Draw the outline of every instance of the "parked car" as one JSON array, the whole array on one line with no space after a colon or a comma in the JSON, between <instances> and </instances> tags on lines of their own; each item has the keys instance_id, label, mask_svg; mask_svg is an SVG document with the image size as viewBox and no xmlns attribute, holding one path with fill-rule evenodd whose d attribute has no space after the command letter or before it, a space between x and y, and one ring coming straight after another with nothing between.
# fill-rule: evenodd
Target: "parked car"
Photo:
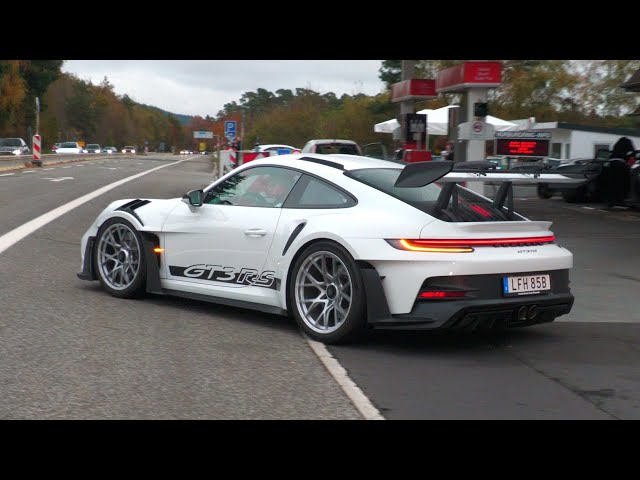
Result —
<instances>
[{"instance_id":1,"label":"parked car","mask_svg":"<svg viewBox=\"0 0 640 480\"><path fill-rule=\"evenodd\" d=\"M29 154L30 152L29 146L26 143L22 138L4 138L0 140L0 155L20 155Z\"/></svg>"},{"instance_id":2,"label":"parked car","mask_svg":"<svg viewBox=\"0 0 640 480\"><path fill-rule=\"evenodd\" d=\"M362 155L362 151L359 145L355 141L338 139L314 139L307 142L302 149L301 153L337 154Z\"/></svg>"},{"instance_id":3,"label":"parked car","mask_svg":"<svg viewBox=\"0 0 640 480\"><path fill-rule=\"evenodd\" d=\"M61 143L59 141L58 143L54 143L51 147L51 151L55 153L56 150L60 147Z\"/></svg>"},{"instance_id":4,"label":"parked car","mask_svg":"<svg viewBox=\"0 0 640 480\"><path fill-rule=\"evenodd\" d=\"M131 153L135 154L136 152L136 150L134 146L124 146L122 150L121 149L122 153Z\"/></svg>"},{"instance_id":5,"label":"parked car","mask_svg":"<svg viewBox=\"0 0 640 480\"><path fill-rule=\"evenodd\" d=\"M301 153L301 150L295 147L289 145L281 144L265 144L263 145L256 145L255 150L259 152L269 152L270 156L285 154L297 153Z\"/></svg>"},{"instance_id":6,"label":"parked car","mask_svg":"<svg viewBox=\"0 0 640 480\"><path fill-rule=\"evenodd\" d=\"M545 171L552 172L583 175L589 181L577 188L567 188L560 184L553 185L544 183L537 184L537 193L540 198L547 199L557 194L561 195L565 201L570 203L579 202L594 202L603 201L606 194L608 174L606 167L608 167L608 160L595 158L575 158Z\"/></svg>"},{"instance_id":7,"label":"parked car","mask_svg":"<svg viewBox=\"0 0 640 480\"><path fill-rule=\"evenodd\" d=\"M452 172L453 161L401 163L351 155L292 154L259 159L239 166L203 189L193 189L177 199L146 199L131 193L131 198L113 201L98 215L81 238L81 280L96 281L113 297L130 298L149 294L167 294L292 316L307 336L329 344L360 340L367 329L380 328L479 330L497 328L525 327L550 321L570 312L574 301L568 277L573 263L572 253L557 243L547 221L532 221L509 209L505 196L491 200L457 184L469 180L470 173ZM473 176L474 181L504 181L507 188L516 180L530 181L527 175L492 172Z\"/></svg>"},{"instance_id":8,"label":"parked car","mask_svg":"<svg viewBox=\"0 0 640 480\"><path fill-rule=\"evenodd\" d=\"M79 154L84 153L82 148L78 142L62 142L58 148L55 151L56 154Z\"/></svg>"},{"instance_id":9,"label":"parked car","mask_svg":"<svg viewBox=\"0 0 640 480\"><path fill-rule=\"evenodd\" d=\"M368 144L362 147L354 141L342 139L314 139L307 142L300 153L340 154L357 155L386 160L391 160L388 156L386 147L383 143L377 142Z\"/></svg>"},{"instance_id":10,"label":"parked car","mask_svg":"<svg viewBox=\"0 0 640 480\"><path fill-rule=\"evenodd\" d=\"M118 150L116 148L116 147L111 146L107 146L102 149L102 153L113 154L118 152Z\"/></svg>"},{"instance_id":11,"label":"parked car","mask_svg":"<svg viewBox=\"0 0 640 480\"><path fill-rule=\"evenodd\" d=\"M83 153L101 153L102 149L99 144L89 144L83 149Z\"/></svg>"}]
</instances>

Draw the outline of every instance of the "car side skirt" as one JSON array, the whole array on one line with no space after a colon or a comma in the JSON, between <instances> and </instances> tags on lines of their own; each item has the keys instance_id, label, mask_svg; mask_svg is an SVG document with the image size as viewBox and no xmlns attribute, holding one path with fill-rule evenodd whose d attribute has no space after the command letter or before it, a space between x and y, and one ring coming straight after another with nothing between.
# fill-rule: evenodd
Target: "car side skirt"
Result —
<instances>
[{"instance_id":1,"label":"car side skirt","mask_svg":"<svg viewBox=\"0 0 640 480\"><path fill-rule=\"evenodd\" d=\"M164 294L186 298L235 307L254 310L277 315L286 316L288 315L287 311L281 308L265 304L261 304L253 302L247 302L239 300L201 294L184 291L168 289L161 289Z\"/></svg>"}]
</instances>

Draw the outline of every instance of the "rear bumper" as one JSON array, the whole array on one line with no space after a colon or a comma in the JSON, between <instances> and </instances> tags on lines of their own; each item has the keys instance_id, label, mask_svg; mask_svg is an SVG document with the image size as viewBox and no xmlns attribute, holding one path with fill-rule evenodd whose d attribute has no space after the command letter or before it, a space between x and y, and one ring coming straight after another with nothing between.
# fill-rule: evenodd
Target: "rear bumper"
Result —
<instances>
[{"instance_id":1,"label":"rear bumper","mask_svg":"<svg viewBox=\"0 0 640 480\"><path fill-rule=\"evenodd\" d=\"M493 300L454 301L435 303L420 302L410 314L398 315L393 315L385 321L380 321L372 324L374 328L427 330L434 329L467 330L476 330L487 329L499 326L506 327L522 327L542 323L552 322L557 317L570 312L574 301L573 294L546 295L535 298L531 296L524 298L509 298L498 301Z\"/></svg>"},{"instance_id":2,"label":"rear bumper","mask_svg":"<svg viewBox=\"0 0 640 480\"><path fill-rule=\"evenodd\" d=\"M522 327L541 323L552 322L555 318L570 312L574 302L574 298L569 289L569 269L548 271L551 279L552 290L544 293L514 297L504 297L501 289L503 274L469 275L465 276L433 277L426 280L422 288L447 289L451 288L467 290L469 295L463 299L440 300L416 300L410 312L405 314L391 314L386 299L382 281L374 268L362 268L367 304L368 325L373 328L424 330L444 329L459 330L472 330L496 327Z\"/></svg>"}]
</instances>

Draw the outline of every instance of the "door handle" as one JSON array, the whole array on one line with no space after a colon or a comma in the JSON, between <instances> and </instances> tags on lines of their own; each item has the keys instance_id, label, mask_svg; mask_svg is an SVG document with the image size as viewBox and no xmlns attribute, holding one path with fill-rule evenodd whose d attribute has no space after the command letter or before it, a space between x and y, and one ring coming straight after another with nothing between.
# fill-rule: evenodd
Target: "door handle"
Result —
<instances>
[{"instance_id":1,"label":"door handle","mask_svg":"<svg viewBox=\"0 0 640 480\"><path fill-rule=\"evenodd\" d=\"M244 231L244 234L248 236L255 237L262 237L267 235L267 231L262 229L249 229Z\"/></svg>"}]
</instances>

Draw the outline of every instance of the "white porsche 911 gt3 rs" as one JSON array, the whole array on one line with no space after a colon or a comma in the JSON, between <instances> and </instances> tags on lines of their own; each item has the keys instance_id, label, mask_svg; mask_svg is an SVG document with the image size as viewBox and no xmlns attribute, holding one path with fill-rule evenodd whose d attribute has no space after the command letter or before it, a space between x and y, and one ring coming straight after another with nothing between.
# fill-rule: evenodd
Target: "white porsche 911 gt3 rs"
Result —
<instances>
[{"instance_id":1,"label":"white porsche 911 gt3 rs","mask_svg":"<svg viewBox=\"0 0 640 480\"><path fill-rule=\"evenodd\" d=\"M293 316L306 335L325 343L355 341L367 328L418 329L472 329L525 326L550 321L570 312L574 299L568 284L573 254L556 243L549 222L528 220L513 210L512 183L574 181L562 175L500 172L484 173L452 170L453 162L439 161L408 164L349 155L292 154L266 158L242 165L202 190L192 190L180 198L167 200L129 199L113 202L100 214L81 239L82 271L77 275L83 280L98 280L106 291L117 297L133 297L143 293L168 294ZM464 187L459 182L493 181L501 185L493 201Z\"/></svg>"}]
</instances>

